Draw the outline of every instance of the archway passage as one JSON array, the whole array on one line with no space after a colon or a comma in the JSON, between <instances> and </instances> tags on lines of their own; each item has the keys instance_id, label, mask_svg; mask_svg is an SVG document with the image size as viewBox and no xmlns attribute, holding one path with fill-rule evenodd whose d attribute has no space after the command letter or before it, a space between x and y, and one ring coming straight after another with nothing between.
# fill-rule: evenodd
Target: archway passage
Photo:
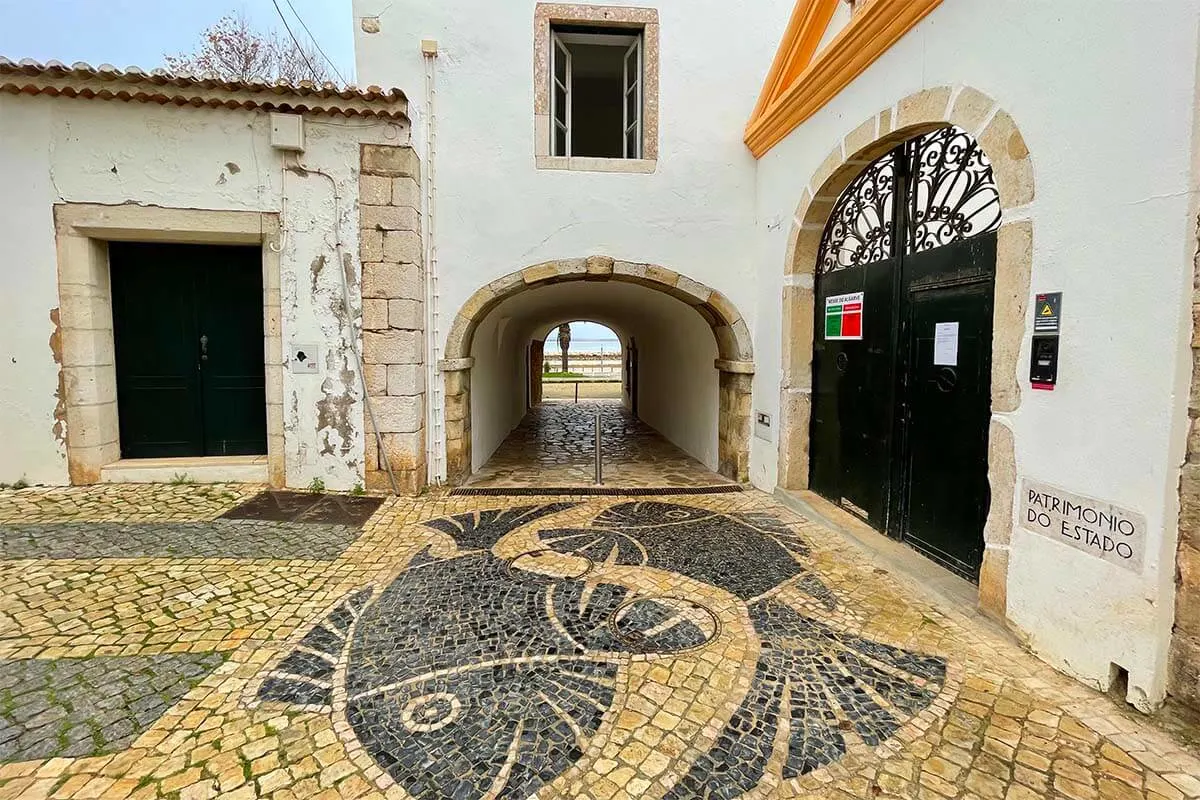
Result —
<instances>
[{"instance_id":1,"label":"archway passage","mask_svg":"<svg viewBox=\"0 0 1200 800\"><path fill-rule=\"evenodd\" d=\"M604 483L622 487L707 485L725 480L638 418L638 350L634 335L623 336L600 322L576 320L543 326L528 344L528 409L519 423L468 480L472 487L582 486L594 482L596 418L600 421ZM584 297L579 286L553 291L553 295ZM710 363L696 365L710 380L714 377ZM592 307L603 308L605 297L590 297Z\"/></svg>"},{"instance_id":2,"label":"archway passage","mask_svg":"<svg viewBox=\"0 0 1200 800\"><path fill-rule=\"evenodd\" d=\"M446 401L446 461L448 482L533 487L590 485L594 477L594 429L600 415L604 485L635 488L707 485L747 480L752 360L748 326L722 294L665 268L597 256L538 265L490 283L464 305L449 336L444 362ZM616 366L619 387L615 398L575 403L574 398L546 397L546 388L532 373L558 353L553 327L574 320L588 320L609 327L621 345Z\"/></svg>"},{"instance_id":3,"label":"archway passage","mask_svg":"<svg viewBox=\"0 0 1200 800\"><path fill-rule=\"evenodd\" d=\"M963 130L949 126L909 139L870 163L842 192L825 227L817 260L810 488L961 575L976 580L984 551L983 531L989 509L988 436L991 411L991 355L997 231L1001 220L1001 206L990 163L976 141Z\"/></svg>"}]
</instances>

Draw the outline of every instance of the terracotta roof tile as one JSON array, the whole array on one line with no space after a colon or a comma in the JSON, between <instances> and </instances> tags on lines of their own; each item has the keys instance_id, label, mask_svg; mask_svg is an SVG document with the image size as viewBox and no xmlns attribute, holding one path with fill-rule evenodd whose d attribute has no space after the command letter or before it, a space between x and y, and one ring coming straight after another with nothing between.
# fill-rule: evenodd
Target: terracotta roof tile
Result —
<instances>
[{"instance_id":1,"label":"terracotta roof tile","mask_svg":"<svg viewBox=\"0 0 1200 800\"><path fill-rule=\"evenodd\" d=\"M108 64L95 67L79 61L69 66L57 61L42 63L29 59L16 61L0 56L0 91L16 94L61 96L94 99L134 101L168 105L256 110L269 110L407 120L407 98L400 89L339 87L331 83L317 84L307 81L294 84L247 81L225 81L210 75L175 74L159 69L148 72L133 66L122 70Z\"/></svg>"}]
</instances>

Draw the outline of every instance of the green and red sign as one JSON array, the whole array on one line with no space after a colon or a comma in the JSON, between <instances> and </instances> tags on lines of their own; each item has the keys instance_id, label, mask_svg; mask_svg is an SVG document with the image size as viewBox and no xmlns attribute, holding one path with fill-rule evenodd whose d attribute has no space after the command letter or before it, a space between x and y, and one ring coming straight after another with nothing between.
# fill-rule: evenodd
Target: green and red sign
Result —
<instances>
[{"instance_id":1,"label":"green and red sign","mask_svg":"<svg viewBox=\"0 0 1200 800\"><path fill-rule=\"evenodd\" d=\"M827 297L825 304L825 340L862 340L863 320L864 292L856 292Z\"/></svg>"}]
</instances>

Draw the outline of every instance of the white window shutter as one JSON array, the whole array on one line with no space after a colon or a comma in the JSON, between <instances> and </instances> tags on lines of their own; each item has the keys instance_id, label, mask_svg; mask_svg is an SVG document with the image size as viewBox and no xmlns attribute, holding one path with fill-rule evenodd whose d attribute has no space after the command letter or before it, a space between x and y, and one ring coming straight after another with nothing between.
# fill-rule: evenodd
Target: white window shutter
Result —
<instances>
[{"instance_id":1,"label":"white window shutter","mask_svg":"<svg viewBox=\"0 0 1200 800\"><path fill-rule=\"evenodd\" d=\"M642 39L639 35L627 50L624 56L624 69L623 86L624 90L623 119L623 154L625 158L641 158L642 138Z\"/></svg>"},{"instance_id":2,"label":"white window shutter","mask_svg":"<svg viewBox=\"0 0 1200 800\"><path fill-rule=\"evenodd\" d=\"M571 110L572 54L557 33L552 33L551 64L550 76L551 124L550 138L551 156L569 156L571 152Z\"/></svg>"}]
</instances>

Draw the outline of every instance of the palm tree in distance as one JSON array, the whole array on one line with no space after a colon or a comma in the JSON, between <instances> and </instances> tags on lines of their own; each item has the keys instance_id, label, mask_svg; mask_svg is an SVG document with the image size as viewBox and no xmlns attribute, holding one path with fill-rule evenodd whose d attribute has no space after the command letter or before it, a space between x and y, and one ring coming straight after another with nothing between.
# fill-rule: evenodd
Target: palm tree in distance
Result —
<instances>
[{"instance_id":1,"label":"palm tree in distance","mask_svg":"<svg viewBox=\"0 0 1200 800\"><path fill-rule=\"evenodd\" d=\"M568 372L568 352L571 336L569 323L563 323L558 330L558 341L561 353L561 372L565 373Z\"/></svg>"}]
</instances>

